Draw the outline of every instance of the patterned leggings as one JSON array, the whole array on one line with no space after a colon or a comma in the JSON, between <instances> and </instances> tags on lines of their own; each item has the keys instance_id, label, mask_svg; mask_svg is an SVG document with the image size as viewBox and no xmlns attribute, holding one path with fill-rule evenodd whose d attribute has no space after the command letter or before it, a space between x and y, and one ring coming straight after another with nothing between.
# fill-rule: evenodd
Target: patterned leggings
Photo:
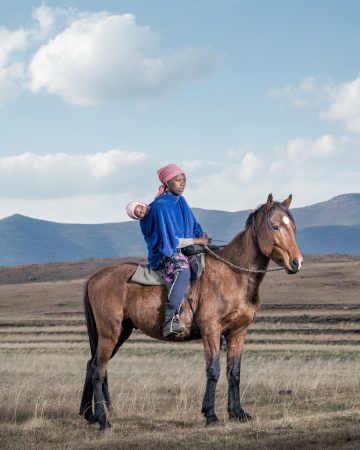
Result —
<instances>
[{"instance_id":1,"label":"patterned leggings","mask_svg":"<svg viewBox=\"0 0 360 450\"><path fill-rule=\"evenodd\" d=\"M161 260L159 267L163 278L167 285L171 284L168 296L168 302L176 308L177 313L179 313L182 300L185 294L186 288L190 280L190 268L188 258L181 253L175 253L170 257L164 256Z\"/></svg>"}]
</instances>

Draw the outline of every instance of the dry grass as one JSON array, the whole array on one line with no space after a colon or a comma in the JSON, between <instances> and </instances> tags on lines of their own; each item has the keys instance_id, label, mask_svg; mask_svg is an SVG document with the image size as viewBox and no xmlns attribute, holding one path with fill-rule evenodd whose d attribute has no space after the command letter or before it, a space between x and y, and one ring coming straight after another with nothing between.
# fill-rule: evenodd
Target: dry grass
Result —
<instances>
[{"instance_id":1,"label":"dry grass","mask_svg":"<svg viewBox=\"0 0 360 450\"><path fill-rule=\"evenodd\" d=\"M243 362L242 383L242 402L246 410L254 414L255 420L247 424L229 422L226 414L227 388L224 370L220 378L217 395L218 414L223 424L215 429L205 429L200 410L205 381L203 357L200 346L187 354L174 352L172 356L160 345L146 354L135 349L118 355L112 362L110 368L110 385L115 406L111 418L114 427L107 433L99 433L96 427L89 427L77 414L87 355L83 352L65 353L20 353L6 354L0 369L2 382L0 419L2 431L0 442L1 448L140 448L278 448L306 448L313 442L312 448L321 448L326 442L334 448L356 448L360 438L358 427L360 416L359 383L360 365L357 360L342 361L318 358L306 361L301 358L285 358L269 359L246 354ZM222 355L222 367L225 361Z\"/></svg>"}]
</instances>

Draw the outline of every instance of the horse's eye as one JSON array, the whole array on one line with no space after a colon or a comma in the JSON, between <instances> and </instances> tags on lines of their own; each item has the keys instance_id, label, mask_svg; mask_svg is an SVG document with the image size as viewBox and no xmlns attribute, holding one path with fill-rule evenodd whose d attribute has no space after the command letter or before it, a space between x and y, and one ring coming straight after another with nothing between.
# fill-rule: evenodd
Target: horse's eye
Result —
<instances>
[{"instance_id":1,"label":"horse's eye","mask_svg":"<svg viewBox=\"0 0 360 450\"><path fill-rule=\"evenodd\" d=\"M275 231L279 230L279 227L275 225L272 225L272 230Z\"/></svg>"}]
</instances>

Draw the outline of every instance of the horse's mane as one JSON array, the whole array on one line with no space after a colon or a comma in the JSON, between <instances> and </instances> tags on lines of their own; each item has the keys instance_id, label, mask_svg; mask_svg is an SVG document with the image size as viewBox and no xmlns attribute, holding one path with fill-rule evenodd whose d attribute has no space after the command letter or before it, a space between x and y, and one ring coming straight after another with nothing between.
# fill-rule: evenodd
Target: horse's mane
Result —
<instances>
[{"instance_id":1,"label":"horse's mane","mask_svg":"<svg viewBox=\"0 0 360 450\"><path fill-rule=\"evenodd\" d=\"M276 211L274 210L279 210L288 216L291 221L294 225L296 231L296 226L294 218L292 214L289 209L285 207L282 203L278 202L274 202L273 206L271 208L268 212L267 214L266 221L268 227L271 228L270 218L271 212ZM263 212L266 205L267 204L262 204L256 208L256 210L249 214L248 218L246 220L245 225L245 229L246 229L252 224L255 219L256 221L256 217Z\"/></svg>"}]
</instances>

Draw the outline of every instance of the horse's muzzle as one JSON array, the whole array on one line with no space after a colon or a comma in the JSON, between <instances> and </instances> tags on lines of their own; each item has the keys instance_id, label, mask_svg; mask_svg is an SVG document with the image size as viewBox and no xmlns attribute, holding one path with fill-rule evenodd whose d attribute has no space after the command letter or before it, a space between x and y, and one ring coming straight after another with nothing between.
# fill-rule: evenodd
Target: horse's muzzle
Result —
<instances>
[{"instance_id":1,"label":"horse's muzzle","mask_svg":"<svg viewBox=\"0 0 360 450\"><path fill-rule=\"evenodd\" d=\"M303 259L299 260L295 258L291 260L291 269L286 269L288 274L294 274L300 271L302 264L302 260Z\"/></svg>"}]
</instances>

